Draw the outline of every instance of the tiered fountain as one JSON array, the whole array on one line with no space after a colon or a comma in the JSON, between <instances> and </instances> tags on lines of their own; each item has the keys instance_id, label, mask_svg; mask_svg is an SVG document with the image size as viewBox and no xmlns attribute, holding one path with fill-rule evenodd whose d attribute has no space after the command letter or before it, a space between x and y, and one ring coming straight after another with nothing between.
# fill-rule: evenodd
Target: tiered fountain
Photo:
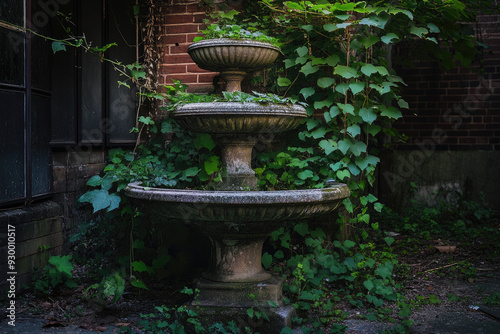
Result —
<instances>
[{"instance_id":1,"label":"tiered fountain","mask_svg":"<svg viewBox=\"0 0 500 334\"><path fill-rule=\"evenodd\" d=\"M227 322L233 319L239 325L248 326L262 333L279 333L283 327L290 326L294 308L282 304L282 279L263 270L261 263L262 245L271 232L290 222L301 220L334 211L342 200L351 194L345 184L336 184L327 188L277 191L256 191L257 179L251 167L251 152L260 134L281 132L297 127L306 116L305 108L295 105L266 104L233 102L193 103L178 107L172 116L185 128L192 131L212 134L222 150L222 157L227 174L218 190L213 191L152 188L143 187L139 184L130 184L125 191L145 212L169 219L181 220L196 228L209 237L212 243L212 259L210 267L194 284L200 293L191 304L203 322ZM255 41L224 39L216 39L193 43L187 51L200 68L220 72L226 82L228 91L241 91L241 82L248 72L266 68L276 60L280 49L269 44ZM271 321L250 319L246 311L252 307L266 313Z\"/></svg>"}]
</instances>

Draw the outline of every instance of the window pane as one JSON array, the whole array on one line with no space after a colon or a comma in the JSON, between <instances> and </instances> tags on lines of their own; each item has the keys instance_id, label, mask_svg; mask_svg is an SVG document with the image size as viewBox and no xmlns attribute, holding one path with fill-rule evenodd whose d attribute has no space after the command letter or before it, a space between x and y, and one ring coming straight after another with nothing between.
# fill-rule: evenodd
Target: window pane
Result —
<instances>
[{"instance_id":1,"label":"window pane","mask_svg":"<svg viewBox=\"0 0 500 334\"><path fill-rule=\"evenodd\" d=\"M110 121L108 125L108 137L111 144L135 143L135 135L130 133L130 129L135 126L135 88L129 89L123 86L119 87L117 81L125 79L119 76L119 72L115 71L111 65L108 65L108 106ZM110 0L108 3L108 41L113 41L118 44L108 50L110 59L117 59L121 62L127 64L135 63L135 23L132 11L134 1Z\"/></svg>"},{"instance_id":2,"label":"window pane","mask_svg":"<svg viewBox=\"0 0 500 334\"><path fill-rule=\"evenodd\" d=\"M63 52L57 52L51 56L52 70L52 91L51 106L52 114L52 144L62 146L76 144L78 140L77 133L77 78L77 65L76 61L78 52L76 48L68 48ZM67 39L67 34L60 23L56 20L52 20L51 30L56 38ZM68 15L73 12L72 19L76 19L75 1L71 1L66 5L61 5L60 11ZM72 26L72 30L76 30L76 28Z\"/></svg>"},{"instance_id":3,"label":"window pane","mask_svg":"<svg viewBox=\"0 0 500 334\"><path fill-rule=\"evenodd\" d=\"M0 27L0 83L16 85L24 85L24 34Z\"/></svg>"},{"instance_id":4,"label":"window pane","mask_svg":"<svg viewBox=\"0 0 500 334\"><path fill-rule=\"evenodd\" d=\"M103 67L101 61L95 56L88 53L83 53L81 59L81 142L86 143L103 144L104 140L102 130L104 126L102 122L103 114L103 86L102 88L103 80ZM102 6L101 1L93 0L88 0L80 7L82 20L81 25L81 31L85 33L87 40L92 41L93 45L102 45Z\"/></svg>"},{"instance_id":5,"label":"window pane","mask_svg":"<svg viewBox=\"0 0 500 334\"><path fill-rule=\"evenodd\" d=\"M24 27L24 12L23 5L24 1L20 0L2 0L0 3L0 19L7 22L14 24L18 26Z\"/></svg>"},{"instance_id":6,"label":"window pane","mask_svg":"<svg viewBox=\"0 0 500 334\"><path fill-rule=\"evenodd\" d=\"M2 106L0 109L0 132L1 136L0 145L0 202L24 198L25 194L24 171L25 173L24 162L24 94L19 92L9 92L4 90L0 90L0 102Z\"/></svg>"},{"instance_id":7,"label":"window pane","mask_svg":"<svg viewBox=\"0 0 500 334\"><path fill-rule=\"evenodd\" d=\"M52 167L51 150L49 146L50 138L50 98L45 96L37 95L33 94L32 97L31 114L32 132L31 144L32 154L31 158L32 178L32 195L34 196L48 193L51 189L51 175Z\"/></svg>"}]
</instances>

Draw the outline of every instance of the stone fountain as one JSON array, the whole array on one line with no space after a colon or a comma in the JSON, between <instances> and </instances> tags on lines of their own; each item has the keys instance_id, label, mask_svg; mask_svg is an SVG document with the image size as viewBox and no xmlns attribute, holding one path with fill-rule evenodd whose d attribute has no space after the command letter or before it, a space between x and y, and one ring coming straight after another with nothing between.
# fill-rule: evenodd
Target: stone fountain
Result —
<instances>
[{"instance_id":1,"label":"stone fountain","mask_svg":"<svg viewBox=\"0 0 500 334\"><path fill-rule=\"evenodd\" d=\"M280 191L256 191L257 179L251 167L251 152L261 133L272 134L292 129L298 126L306 116L305 108L297 105L265 104L233 102L214 103L193 103L178 107L172 115L183 127L192 131L212 134L222 151L222 157L227 173L218 189L213 191L148 188L135 183L127 187L126 194L147 213L168 219L181 220L209 237L212 245L210 266L194 284L199 293L190 306L199 314L201 322L209 323L235 321L240 327L249 327L262 333L279 333L283 327L290 326L294 309L282 303L282 280L263 269L261 263L262 245L271 232L287 224L328 213L334 211L343 199L351 195L348 187L342 183L321 189L288 190ZM220 72L227 84L227 91L241 91L241 82L247 73L268 67L278 57L279 49L268 43L253 41L225 39L216 39L193 43L187 51L200 68ZM248 318L247 311L251 307L267 314L269 320Z\"/></svg>"}]
</instances>

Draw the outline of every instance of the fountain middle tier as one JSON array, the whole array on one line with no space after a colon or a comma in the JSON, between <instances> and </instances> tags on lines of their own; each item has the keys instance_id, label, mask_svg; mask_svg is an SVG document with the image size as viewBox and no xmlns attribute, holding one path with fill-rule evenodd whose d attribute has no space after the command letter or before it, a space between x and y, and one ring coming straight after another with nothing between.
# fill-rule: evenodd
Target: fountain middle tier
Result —
<instances>
[{"instance_id":1,"label":"fountain middle tier","mask_svg":"<svg viewBox=\"0 0 500 334\"><path fill-rule=\"evenodd\" d=\"M267 141L277 133L296 128L307 115L305 109L299 105L275 104L243 103L239 102L216 102L212 103L193 103L180 106L171 114L182 127L191 131L209 133L215 135L215 139L221 148L221 155L225 168L224 180L217 189L230 190L238 190L257 189L257 179L251 165L252 150L255 144L264 137Z\"/></svg>"}]
</instances>

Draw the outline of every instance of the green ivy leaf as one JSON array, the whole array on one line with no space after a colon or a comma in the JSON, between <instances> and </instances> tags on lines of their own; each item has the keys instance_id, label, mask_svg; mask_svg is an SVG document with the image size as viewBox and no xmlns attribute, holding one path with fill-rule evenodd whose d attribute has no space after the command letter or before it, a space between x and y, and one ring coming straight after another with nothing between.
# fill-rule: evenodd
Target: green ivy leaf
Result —
<instances>
[{"instance_id":1,"label":"green ivy leaf","mask_svg":"<svg viewBox=\"0 0 500 334\"><path fill-rule=\"evenodd\" d=\"M205 172L209 175L210 175L218 171L219 169L219 157L217 156L211 156L204 162L204 166Z\"/></svg>"},{"instance_id":2,"label":"green ivy leaf","mask_svg":"<svg viewBox=\"0 0 500 334\"><path fill-rule=\"evenodd\" d=\"M366 47L364 48L368 48L370 47L379 41L380 41L380 38L376 36L370 35L372 36L368 36L361 39L361 43Z\"/></svg>"},{"instance_id":3,"label":"green ivy leaf","mask_svg":"<svg viewBox=\"0 0 500 334\"><path fill-rule=\"evenodd\" d=\"M410 33L411 33L419 37L424 37L422 36L428 33L428 31L426 28L420 27L415 27L415 26L410 28Z\"/></svg>"},{"instance_id":4,"label":"green ivy leaf","mask_svg":"<svg viewBox=\"0 0 500 334\"><path fill-rule=\"evenodd\" d=\"M317 85L322 88L327 88L331 86L335 83L335 79L334 78L326 77L322 77L324 78L319 78L317 81Z\"/></svg>"},{"instance_id":5,"label":"green ivy leaf","mask_svg":"<svg viewBox=\"0 0 500 334\"><path fill-rule=\"evenodd\" d=\"M356 78L359 76L356 69L342 65L336 65L333 73L339 75L346 79L355 78Z\"/></svg>"},{"instance_id":6,"label":"green ivy leaf","mask_svg":"<svg viewBox=\"0 0 500 334\"><path fill-rule=\"evenodd\" d=\"M110 207L111 203L110 196L107 190L105 190L101 189L96 192L94 197L92 201L92 205L94 210L94 213L100 210Z\"/></svg>"},{"instance_id":7,"label":"green ivy leaf","mask_svg":"<svg viewBox=\"0 0 500 334\"><path fill-rule=\"evenodd\" d=\"M302 46L300 47L295 50L299 56L299 57L303 57L308 54L308 48L306 46Z\"/></svg>"},{"instance_id":8,"label":"green ivy leaf","mask_svg":"<svg viewBox=\"0 0 500 334\"><path fill-rule=\"evenodd\" d=\"M305 179L311 178L315 175L314 174L311 170L304 170L306 171L302 171L297 174L297 177L302 180L307 180Z\"/></svg>"},{"instance_id":9,"label":"green ivy leaf","mask_svg":"<svg viewBox=\"0 0 500 334\"><path fill-rule=\"evenodd\" d=\"M202 133L198 133L195 138L193 142L195 146L196 149L206 148L210 151L214 148L215 148L216 145L211 135L210 134Z\"/></svg>"},{"instance_id":10,"label":"green ivy leaf","mask_svg":"<svg viewBox=\"0 0 500 334\"><path fill-rule=\"evenodd\" d=\"M278 78L277 82L280 87L286 87L290 85L291 83L291 81L287 78L281 77L279 78Z\"/></svg>"},{"instance_id":11,"label":"green ivy leaf","mask_svg":"<svg viewBox=\"0 0 500 334\"><path fill-rule=\"evenodd\" d=\"M332 140L322 140L319 142L319 146L324 150L326 155L328 155L336 150L336 148Z\"/></svg>"},{"instance_id":12,"label":"green ivy leaf","mask_svg":"<svg viewBox=\"0 0 500 334\"><path fill-rule=\"evenodd\" d=\"M300 70L300 72L304 73L305 76L307 76L316 72L319 70L319 67L317 67L313 66L311 62L307 62L305 65L304 64Z\"/></svg>"},{"instance_id":13,"label":"green ivy leaf","mask_svg":"<svg viewBox=\"0 0 500 334\"><path fill-rule=\"evenodd\" d=\"M347 104L337 103L337 106L342 110L343 114L350 114L354 116L355 116L354 110L354 106L349 104Z\"/></svg>"},{"instance_id":14,"label":"green ivy leaf","mask_svg":"<svg viewBox=\"0 0 500 334\"><path fill-rule=\"evenodd\" d=\"M121 201L121 197L115 193L116 194L113 194L109 195L108 199L109 201L109 205L107 209L108 212L118 208Z\"/></svg>"},{"instance_id":15,"label":"green ivy leaf","mask_svg":"<svg viewBox=\"0 0 500 334\"><path fill-rule=\"evenodd\" d=\"M353 137L355 137L361 133L361 128L356 124L347 127L347 132Z\"/></svg>"},{"instance_id":16,"label":"green ivy leaf","mask_svg":"<svg viewBox=\"0 0 500 334\"><path fill-rule=\"evenodd\" d=\"M429 28L429 32L434 33L440 33L440 31L439 27L432 23L428 23L427 26Z\"/></svg>"},{"instance_id":17,"label":"green ivy leaf","mask_svg":"<svg viewBox=\"0 0 500 334\"><path fill-rule=\"evenodd\" d=\"M386 44L390 44L394 42L396 40L400 38L394 33L390 33L381 37L382 42L384 42Z\"/></svg>"},{"instance_id":18,"label":"green ivy leaf","mask_svg":"<svg viewBox=\"0 0 500 334\"><path fill-rule=\"evenodd\" d=\"M102 180L100 176L99 175L95 175L93 176L85 183L89 186L96 187L101 185L101 180Z\"/></svg>"},{"instance_id":19,"label":"green ivy leaf","mask_svg":"<svg viewBox=\"0 0 500 334\"><path fill-rule=\"evenodd\" d=\"M363 142L358 141L351 145L350 148L351 152L356 156L360 156L362 153L366 152L367 147L365 143Z\"/></svg>"},{"instance_id":20,"label":"green ivy leaf","mask_svg":"<svg viewBox=\"0 0 500 334\"><path fill-rule=\"evenodd\" d=\"M387 117L394 119L398 119L398 118L402 117L402 115L401 113L397 108L393 107L392 106L388 108L382 105L383 106L380 106L381 111L381 115Z\"/></svg>"},{"instance_id":21,"label":"green ivy leaf","mask_svg":"<svg viewBox=\"0 0 500 334\"><path fill-rule=\"evenodd\" d=\"M266 269L269 269L271 265L273 256L266 252L262 255L262 259L261 259L263 267Z\"/></svg>"},{"instance_id":22,"label":"green ivy leaf","mask_svg":"<svg viewBox=\"0 0 500 334\"><path fill-rule=\"evenodd\" d=\"M377 116L373 109L371 107L369 108L364 108L360 109L359 114L364 122L368 122L366 123L371 124L377 119Z\"/></svg>"},{"instance_id":23,"label":"green ivy leaf","mask_svg":"<svg viewBox=\"0 0 500 334\"><path fill-rule=\"evenodd\" d=\"M363 284L369 292L370 291L374 288L374 285L372 281L371 280L367 280L363 282Z\"/></svg>"},{"instance_id":24,"label":"green ivy leaf","mask_svg":"<svg viewBox=\"0 0 500 334\"><path fill-rule=\"evenodd\" d=\"M66 47L64 43L60 41L53 41L52 44L52 50L54 54L60 51L66 51Z\"/></svg>"},{"instance_id":25,"label":"green ivy leaf","mask_svg":"<svg viewBox=\"0 0 500 334\"><path fill-rule=\"evenodd\" d=\"M133 285L135 287L143 289L148 290L147 286L141 281L136 279L131 279L133 280L130 280L131 285Z\"/></svg>"},{"instance_id":26,"label":"green ivy leaf","mask_svg":"<svg viewBox=\"0 0 500 334\"><path fill-rule=\"evenodd\" d=\"M332 119L336 117L340 112L340 110L338 106L332 106L329 111L330 116Z\"/></svg>"},{"instance_id":27,"label":"green ivy leaf","mask_svg":"<svg viewBox=\"0 0 500 334\"><path fill-rule=\"evenodd\" d=\"M317 100L314 104L314 108L320 110L324 108L324 107L328 107L332 105L333 102L334 101L326 99L328 100L318 101Z\"/></svg>"},{"instance_id":28,"label":"green ivy leaf","mask_svg":"<svg viewBox=\"0 0 500 334\"><path fill-rule=\"evenodd\" d=\"M347 83L342 83L337 85L336 84L335 89L336 91L344 95L346 94L349 88L349 84Z\"/></svg>"},{"instance_id":29,"label":"green ivy leaf","mask_svg":"<svg viewBox=\"0 0 500 334\"><path fill-rule=\"evenodd\" d=\"M386 245L390 246L394 243L395 239L391 237L387 237L385 239L384 237L384 241L388 244Z\"/></svg>"},{"instance_id":30,"label":"green ivy leaf","mask_svg":"<svg viewBox=\"0 0 500 334\"><path fill-rule=\"evenodd\" d=\"M315 93L315 89L312 87L305 87L300 90L300 94L304 96L304 99L306 99L311 96Z\"/></svg>"},{"instance_id":31,"label":"green ivy leaf","mask_svg":"<svg viewBox=\"0 0 500 334\"><path fill-rule=\"evenodd\" d=\"M131 263L131 265L134 271L139 272L139 273L142 272L148 271L148 266L142 261L135 261Z\"/></svg>"},{"instance_id":32,"label":"green ivy leaf","mask_svg":"<svg viewBox=\"0 0 500 334\"><path fill-rule=\"evenodd\" d=\"M342 140L338 141L338 147L341 152L345 155L351 146L353 144L348 140Z\"/></svg>"},{"instance_id":33,"label":"green ivy leaf","mask_svg":"<svg viewBox=\"0 0 500 334\"><path fill-rule=\"evenodd\" d=\"M299 224L294 226L294 230L299 234L304 237L305 237L306 233L307 235L308 229L308 224L304 222L304 223Z\"/></svg>"},{"instance_id":34,"label":"green ivy leaf","mask_svg":"<svg viewBox=\"0 0 500 334\"><path fill-rule=\"evenodd\" d=\"M330 56L327 58L326 59L326 63L331 67L333 67L337 65L340 60L340 59L338 55L334 54L335 55Z\"/></svg>"},{"instance_id":35,"label":"green ivy leaf","mask_svg":"<svg viewBox=\"0 0 500 334\"><path fill-rule=\"evenodd\" d=\"M363 82L354 82L349 84L349 87L353 94L355 95L359 93L364 90L365 86L365 83Z\"/></svg>"},{"instance_id":36,"label":"green ivy leaf","mask_svg":"<svg viewBox=\"0 0 500 334\"><path fill-rule=\"evenodd\" d=\"M328 32L331 32L337 29L337 26L335 24L331 23L323 25L323 29Z\"/></svg>"},{"instance_id":37,"label":"green ivy leaf","mask_svg":"<svg viewBox=\"0 0 500 334\"><path fill-rule=\"evenodd\" d=\"M55 266L58 271L66 274L70 277L72 277L72 274L73 266L70 261L71 259L71 255L62 256L58 255L57 256L53 256L49 258L49 263L50 263Z\"/></svg>"},{"instance_id":38,"label":"green ivy leaf","mask_svg":"<svg viewBox=\"0 0 500 334\"><path fill-rule=\"evenodd\" d=\"M319 128L312 132L311 134L314 139L316 139L323 138L326 133L327 133L327 129L324 127L319 127Z\"/></svg>"},{"instance_id":39,"label":"green ivy leaf","mask_svg":"<svg viewBox=\"0 0 500 334\"><path fill-rule=\"evenodd\" d=\"M185 175L188 177L192 177L197 175L200 171L201 170L197 167L192 167L184 171Z\"/></svg>"},{"instance_id":40,"label":"green ivy leaf","mask_svg":"<svg viewBox=\"0 0 500 334\"><path fill-rule=\"evenodd\" d=\"M336 175L338 179L342 181L343 180L350 177L351 175L349 171L350 170L343 169L345 170L340 170L336 172ZM351 210L350 212L352 212Z\"/></svg>"}]
</instances>

